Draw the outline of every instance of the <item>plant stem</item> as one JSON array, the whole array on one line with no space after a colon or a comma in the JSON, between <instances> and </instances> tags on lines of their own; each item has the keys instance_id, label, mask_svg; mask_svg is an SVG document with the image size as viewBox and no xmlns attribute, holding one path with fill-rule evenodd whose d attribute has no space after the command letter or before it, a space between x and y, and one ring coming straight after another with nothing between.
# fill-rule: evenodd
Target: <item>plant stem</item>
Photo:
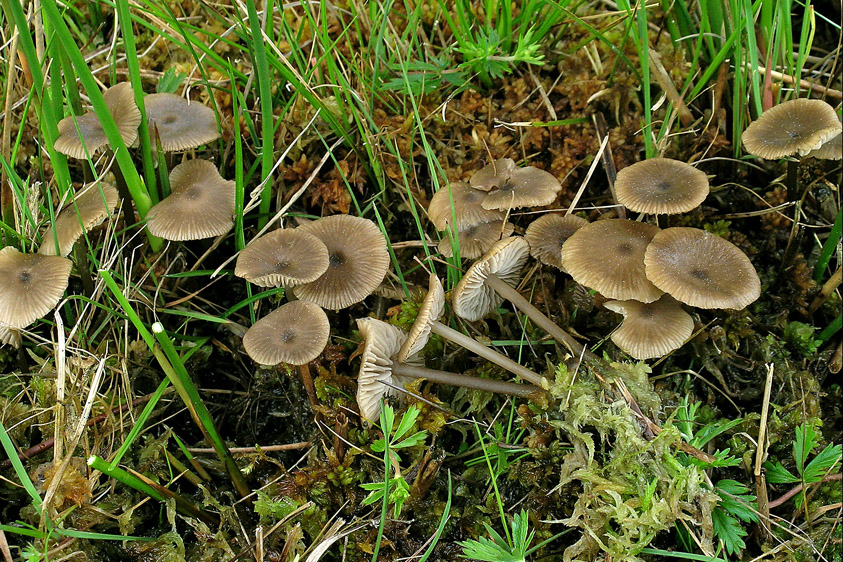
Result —
<instances>
[{"instance_id":1,"label":"plant stem","mask_svg":"<svg viewBox=\"0 0 843 562\"><path fill-rule=\"evenodd\" d=\"M538 326L544 330L560 343L564 345L574 355L579 357L583 350L583 345L577 341L569 334L558 326L512 287L503 281L494 274L490 274L486 279L485 283L499 294L499 295L508 300L520 310Z\"/></svg>"},{"instance_id":2,"label":"plant stem","mask_svg":"<svg viewBox=\"0 0 843 562\"><path fill-rule=\"evenodd\" d=\"M468 376L409 365L404 363L394 363L391 368L394 375L426 379L432 382L465 388L527 398L534 396L539 391L531 386L507 382Z\"/></svg>"},{"instance_id":3,"label":"plant stem","mask_svg":"<svg viewBox=\"0 0 843 562\"><path fill-rule=\"evenodd\" d=\"M440 322L434 322L430 331L460 346L520 377L524 380L528 381L541 388L546 389L547 382L545 378L505 356L484 345L472 338L461 333Z\"/></svg>"}]
</instances>

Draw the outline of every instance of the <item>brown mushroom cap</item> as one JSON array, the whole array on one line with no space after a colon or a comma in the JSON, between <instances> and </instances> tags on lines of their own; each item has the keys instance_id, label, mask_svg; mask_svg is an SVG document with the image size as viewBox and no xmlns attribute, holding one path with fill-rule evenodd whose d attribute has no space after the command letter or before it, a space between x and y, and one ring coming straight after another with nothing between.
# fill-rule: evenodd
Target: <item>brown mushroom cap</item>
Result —
<instances>
[{"instance_id":1,"label":"brown mushroom cap","mask_svg":"<svg viewBox=\"0 0 843 562\"><path fill-rule=\"evenodd\" d=\"M717 236L700 229L681 227L664 229L654 236L646 251L644 259L647 277L658 287L678 300L691 306L708 309L715 308L742 309L760 297L760 280L748 257L733 244Z\"/></svg>"},{"instance_id":2,"label":"brown mushroom cap","mask_svg":"<svg viewBox=\"0 0 843 562\"><path fill-rule=\"evenodd\" d=\"M516 168L497 189L489 192L482 202L483 208L488 209L506 210L521 207L543 206L552 203L561 189L561 184L558 179L546 171L533 167Z\"/></svg>"},{"instance_id":3,"label":"brown mushroom cap","mask_svg":"<svg viewBox=\"0 0 843 562\"><path fill-rule=\"evenodd\" d=\"M144 103L151 136L154 126L157 131L163 151L176 151L199 147L216 139L220 136L215 115L212 109L197 102L191 102L177 95L168 93L158 93L145 96Z\"/></svg>"},{"instance_id":4,"label":"brown mushroom cap","mask_svg":"<svg viewBox=\"0 0 843 562\"><path fill-rule=\"evenodd\" d=\"M475 189L487 192L504 184L507 180L518 168L514 160L510 158L500 158L491 162L473 174L469 180L469 184Z\"/></svg>"},{"instance_id":5,"label":"brown mushroom cap","mask_svg":"<svg viewBox=\"0 0 843 562\"><path fill-rule=\"evenodd\" d=\"M684 162L665 158L653 158L638 162L619 171L615 185L616 195L619 203L634 212L654 214L675 214L687 212L699 206L709 194L709 180L704 172Z\"/></svg>"},{"instance_id":6,"label":"brown mushroom cap","mask_svg":"<svg viewBox=\"0 0 843 562\"><path fill-rule=\"evenodd\" d=\"M316 281L296 286L293 290L296 297L313 302L327 309L336 310L348 307L363 300L377 288L386 274L390 260L384 236L376 224L370 220L349 215L334 215L300 226L298 229L313 235L323 242L327 248L329 259L329 267Z\"/></svg>"},{"instance_id":7,"label":"brown mushroom cap","mask_svg":"<svg viewBox=\"0 0 843 562\"><path fill-rule=\"evenodd\" d=\"M811 157L819 159L832 160L840 160L843 156L843 133L842 133L835 136L822 144L819 148L812 150L805 155L805 157Z\"/></svg>"},{"instance_id":8,"label":"brown mushroom cap","mask_svg":"<svg viewBox=\"0 0 843 562\"><path fill-rule=\"evenodd\" d=\"M54 146L57 151L73 158L83 159L92 154L109 143L103 127L95 112L88 112L79 116L68 116L59 121L57 126L59 135L55 142ZM141 120L140 111L135 102L134 93L130 82L121 82L109 88L103 93L103 97L124 142L127 146L132 144L136 141ZM77 134L77 124L79 130ZM84 143L80 139L80 134Z\"/></svg>"},{"instance_id":9,"label":"brown mushroom cap","mask_svg":"<svg viewBox=\"0 0 843 562\"><path fill-rule=\"evenodd\" d=\"M485 209L480 205L486 194L462 182L454 182L436 192L433 196L428 207L428 216L438 231L446 230L452 221L451 198L453 196L453 208L457 226L460 230L465 229L475 224L504 219L505 214L499 211Z\"/></svg>"},{"instance_id":10,"label":"brown mushroom cap","mask_svg":"<svg viewBox=\"0 0 843 562\"><path fill-rule=\"evenodd\" d=\"M453 309L456 314L470 321L479 320L501 304L502 298L484 282L490 274L494 274L511 287L517 285L522 270L529 256L529 245L523 237L509 237L495 243L489 251L469 268L453 292Z\"/></svg>"},{"instance_id":11,"label":"brown mushroom cap","mask_svg":"<svg viewBox=\"0 0 843 562\"><path fill-rule=\"evenodd\" d=\"M0 250L0 323L15 328L23 328L50 312L63 296L68 284L72 262L64 257L35 254L23 254L10 245Z\"/></svg>"},{"instance_id":12,"label":"brown mushroom cap","mask_svg":"<svg viewBox=\"0 0 843 562\"><path fill-rule=\"evenodd\" d=\"M552 213L543 216L531 223L526 229L525 238L529 242L531 255L543 263L564 271L561 261L561 249L567 239L588 222L584 219L575 215L565 215L557 213Z\"/></svg>"},{"instance_id":13,"label":"brown mushroom cap","mask_svg":"<svg viewBox=\"0 0 843 562\"><path fill-rule=\"evenodd\" d=\"M381 398L386 395L392 395L396 392L388 384L401 386L407 381L402 377L393 377L392 369L393 359L399 351L406 338L406 334L397 327L373 318L366 317L357 319L358 332L363 341L363 347L361 355L361 364L357 382L357 400L361 416L370 421L375 421L379 418Z\"/></svg>"},{"instance_id":14,"label":"brown mushroom cap","mask_svg":"<svg viewBox=\"0 0 843 562\"><path fill-rule=\"evenodd\" d=\"M624 316L623 324L611 334L611 339L619 348L640 360L661 357L683 345L693 333L694 323L692 317L684 310L679 302L666 294L650 304L632 300L605 302L605 307Z\"/></svg>"},{"instance_id":15,"label":"brown mushroom cap","mask_svg":"<svg viewBox=\"0 0 843 562\"><path fill-rule=\"evenodd\" d=\"M588 224L581 228L564 243L561 253L561 265L578 283L595 290L610 299L654 302L664 293L646 278L644 264L644 253L649 243L659 230L657 226L623 219L607 219Z\"/></svg>"},{"instance_id":16,"label":"brown mushroom cap","mask_svg":"<svg viewBox=\"0 0 843 562\"><path fill-rule=\"evenodd\" d=\"M173 168L169 176L171 192L169 196L152 207L147 215L147 227L154 236L175 241L195 240L222 235L232 228L235 203L235 182L223 179L212 162L198 159L184 162Z\"/></svg>"},{"instance_id":17,"label":"brown mushroom cap","mask_svg":"<svg viewBox=\"0 0 843 562\"><path fill-rule=\"evenodd\" d=\"M499 220L491 222L472 225L458 232L460 256L467 259L475 259L483 255L498 240L511 236L515 227L510 223ZM448 258L453 257L453 250L450 237L443 237L438 244L438 250L443 256Z\"/></svg>"},{"instance_id":18,"label":"brown mushroom cap","mask_svg":"<svg viewBox=\"0 0 843 562\"><path fill-rule=\"evenodd\" d=\"M48 227L43 237L38 253L45 255L56 255L56 245L54 241L54 230L58 240L60 255L67 256L70 252L74 244L84 232L98 225L106 219L117 205L119 201L119 196L115 187L103 182L96 184L91 184L77 193L74 197L56 217L54 227Z\"/></svg>"},{"instance_id":19,"label":"brown mushroom cap","mask_svg":"<svg viewBox=\"0 0 843 562\"><path fill-rule=\"evenodd\" d=\"M436 274L431 274L429 278L429 290L419 309L416 319L398 353L396 358L397 362L405 362L409 358L420 353L429 339L433 323L437 322L444 312L445 302L445 294L441 283Z\"/></svg>"},{"instance_id":20,"label":"brown mushroom cap","mask_svg":"<svg viewBox=\"0 0 843 562\"><path fill-rule=\"evenodd\" d=\"M243 345L249 356L258 363L264 365L276 365L280 363L295 365L303 365L313 360L321 354L329 339L330 325L326 314L319 306L307 301L294 301L287 303L254 324L243 337Z\"/></svg>"},{"instance_id":21,"label":"brown mushroom cap","mask_svg":"<svg viewBox=\"0 0 843 562\"><path fill-rule=\"evenodd\" d=\"M827 103L821 100L803 99L794 99L782 103L767 110L743 132L742 139L744 146L749 153L765 159L776 159L795 154L804 155L841 133L841 124L834 109Z\"/></svg>"},{"instance_id":22,"label":"brown mushroom cap","mask_svg":"<svg viewBox=\"0 0 843 562\"><path fill-rule=\"evenodd\" d=\"M313 282L328 269L328 252L325 244L315 236L300 229L280 229L269 233L245 247L238 256L235 268L235 275L244 278L253 283L262 287L279 286L292 287L299 284Z\"/></svg>"}]
</instances>

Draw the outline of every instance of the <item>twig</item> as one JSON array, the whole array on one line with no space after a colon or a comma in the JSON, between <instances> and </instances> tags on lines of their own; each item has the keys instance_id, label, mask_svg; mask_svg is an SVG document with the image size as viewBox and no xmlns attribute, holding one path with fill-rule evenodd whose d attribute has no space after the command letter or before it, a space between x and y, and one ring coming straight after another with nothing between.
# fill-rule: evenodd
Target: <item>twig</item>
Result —
<instances>
[{"instance_id":1,"label":"twig","mask_svg":"<svg viewBox=\"0 0 843 562\"><path fill-rule=\"evenodd\" d=\"M288 444L262 446L258 445L251 447L232 447L228 449L232 453L244 454L255 453L259 451L264 452L271 452L302 449L311 446L313 442L307 441ZM189 452L194 453L205 454L214 453L216 449L210 448L186 448Z\"/></svg>"},{"instance_id":2,"label":"twig","mask_svg":"<svg viewBox=\"0 0 843 562\"><path fill-rule=\"evenodd\" d=\"M803 490L803 484L799 484L775 500L769 502L768 507L771 509L778 507ZM843 474L839 473L824 476L822 479L816 482L807 485L817 484L835 481L841 481L843 478Z\"/></svg>"},{"instance_id":3,"label":"twig","mask_svg":"<svg viewBox=\"0 0 843 562\"><path fill-rule=\"evenodd\" d=\"M774 368L774 363L767 364L767 371L757 445L754 472L754 476L756 484L756 493L759 513L761 516L763 524L759 526L761 534L766 537L768 533L770 512L765 474L762 470L762 465L766 456L767 444L766 439L767 425Z\"/></svg>"}]
</instances>

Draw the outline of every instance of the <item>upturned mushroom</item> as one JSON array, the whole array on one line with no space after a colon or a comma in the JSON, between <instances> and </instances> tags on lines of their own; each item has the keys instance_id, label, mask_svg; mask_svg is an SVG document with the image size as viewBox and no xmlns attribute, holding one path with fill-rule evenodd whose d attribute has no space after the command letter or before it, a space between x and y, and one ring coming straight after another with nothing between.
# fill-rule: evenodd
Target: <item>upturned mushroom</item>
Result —
<instances>
[{"instance_id":1,"label":"upturned mushroom","mask_svg":"<svg viewBox=\"0 0 843 562\"><path fill-rule=\"evenodd\" d=\"M236 262L235 275L244 278L250 282L262 287L279 286L290 288L300 284L312 282L319 278L329 267L328 250L324 243L315 236L300 229L278 229L253 241L240 252Z\"/></svg>"},{"instance_id":2,"label":"upturned mushroom","mask_svg":"<svg viewBox=\"0 0 843 562\"><path fill-rule=\"evenodd\" d=\"M327 345L330 331L330 325L326 314L319 306L307 301L296 301L287 303L254 324L243 337L243 346L250 357L258 363L264 365L275 365L282 363L293 365L303 365L317 358Z\"/></svg>"},{"instance_id":3,"label":"upturned mushroom","mask_svg":"<svg viewBox=\"0 0 843 562\"><path fill-rule=\"evenodd\" d=\"M390 262L385 239L379 228L370 220L349 215L334 215L304 224L297 229L316 237L326 246L328 254L328 266L325 272L314 281L296 286L292 291L297 298L313 302L326 309L335 310L343 309L363 300L379 286L386 274Z\"/></svg>"},{"instance_id":4,"label":"upturned mushroom","mask_svg":"<svg viewBox=\"0 0 843 562\"><path fill-rule=\"evenodd\" d=\"M487 209L505 211L515 208L546 205L553 202L561 190L561 183L552 174L531 166L518 168L511 159L500 159L492 162L469 179L472 187L488 192L482 202L482 208Z\"/></svg>"},{"instance_id":5,"label":"upturned mushroom","mask_svg":"<svg viewBox=\"0 0 843 562\"><path fill-rule=\"evenodd\" d=\"M168 152L186 150L198 147L219 138L220 134L213 109L196 102L191 102L177 95L168 93L157 93L144 96L144 106L151 136L156 131L163 151Z\"/></svg>"},{"instance_id":6,"label":"upturned mushroom","mask_svg":"<svg viewBox=\"0 0 843 562\"><path fill-rule=\"evenodd\" d=\"M637 300L643 302L654 302L664 293L648 279L644 267L644 254L648 245L659 230L657 226L623 219L606 219L583 226L564 243L561 254L561 262L565 270L580 284L595 290L611 300Z\"/></svg>"},{"instance_id":7,"label":"upturned mushroom","mask_svg":"<svg viewBox=\"0 0 843 562\"><path fill-rule=\"evenodd\" d=\"M396 327L373 318L359 318L357 322L359 334L363 340L361 358L361 363L358 379L357 401L362 417L370 421L377 421L380 411L381 399L386 395L393 395L395 391L392 387L401 385L408 380L422 378L431 382L496 393L529 398L537 398L543 391L532 386L467 376L415 366L407 362L398 362L396 357L407 336L403 331Z\"/></svg>"},{"instance_id":8,"label":"upturned mushroom","mask_svg":"<svg viewBox=\"0 0 843 562\"><path fill-rule=\"evenodd\" d=\"M11 326L0 324L0 345L9 345L16 349L20 348L22 342L20 330Z\"/></svg>"},{"instance_id":9,"label":"upturned mushroom","mask_svg":"<svg viewBox=\"0 0 843 562\"><path fill-rule=\"evenodd\" d=\"M525 238L529 244L531 255L546 265L554 267L564 272L565 270L561 262L561 250L565 241L588 222L584 219L575 215L565 215L557 213L552 213L543 216L531 223L526 229Z\"/></svg>"},{"instance_id":10,"label":"upturned mushroom","mask_svg":"<svg viewBox=\"0 0 843 562\"><path fill-rule=\"evenodd\" d=\"M444 312L445 300L445 294L441 283L435 274L431 274L429 280L429 290L419 309L417 316L396 358L400 363L420 352L427 343L431 333L437 334L444 339L466 349L516 375L542 388L547 388L547 381L539 375L516 362L439 321Z\"/></svg>"},{"instance_id":11,"label":"upturned mushroom","mask_svg":"<svg viewBox=\"0 0 843 562\"><path fill-rule=\"evenodd\" d=\"M61 299L68 285L72 262L66 258L58 256L48 256L40 254L23 254L13 247L7 246L0 251L0 324L19 329L24 328L52 310Z\"/></svg>"},{"instance_id":12,"label":"upturned mushroom","mask_svg":"<svg viewBox=\"0 0 843 562\"><path fill-rule=\"evenodd\" d=\"M688 212L701 204L709 194L709 180L704 172L684 162L666 158L652 158L638 162L620 170L615 183L616 196L619 203L634 212L653 214L676 214Z\"/></svg>"},{"instance_id":13,"label":"upturned mushroom","mask_svg":"<svg viewBox=\"0 0 843 562\"><path fill-rule=\"evenodd\" d=\"M500 220L491 222L479 223L458 231L458 239L460 258L475 259L483 255L496 241L510 236L514 230L514 226L510 223ZM448 237L443 237L438 244L438 250L446 258L453 257L452 240Z\"/></svg>"},{"instance_id":14,"label":"upturned mushroom","mask_svg":"<svg viewBox=\"0 0 843 562\"><path fill-rule=\"evenodd\" d=\"M103 182L91 184L78 192L73 196L56 218L53 225L46 230L37 253L45 255L57 255L56 250L58 245L58 255L67 256L72 249L75 242L87 231L103 222L111 213L119 202L119 196L115 187Z\"/></svg>"},{"instance_id":15,"label":"upturned mushroom","mask_svg":"<svg viewBox=\"0 0 843 562\"><path fill-rule=\"evenodd\" d=\"M450 225L455 224L458 230L463 230L480 223L486 223L504 219L505 215L502 211L485 209L481 204L486 194L473 188L464 182L452 182L446 187L439 189L433 196L428 206L428 216L438 231L445 231Z\"/></svg>"},{"instance_id":16,"label":"upturned mushroom","mask_svg":"<svg viewBox=\"0 0 843 562\"><path fill-rule=\"evenodd\" d=\"M681 227L664 229L657 233L647 247L644 259L647 278L661 290L669 294L679 301L698 308L743 309L759 297L761 286L757 272L746 255L733 244L720 237L700 229Z\"/></svg>"},{"instance_id":17,"label":"upturned mushroom","mask_svg":"<svg viewBox=\"0 0 843 562\"><path fill-rule=\"evenodd\" d=\"M666 293L653 303L642 303L634 300L618 301L609 301L603 304L608 309L623 315L624 319L620 326L611 334L612 341L621 349L636 359L641 360L661 357L681 347L693 333L694 323L692 317L682 308L681 304Z\"/></svg>"},{"instance_id":18,"label":"upturned mushroom","mask_svg":"<svg viewBox=\"0 0 843 562\"><path fill-rule=\"evenodd\" d=\"M579 355L583 350L583 346L570 335L553 322L514 289L529 255L529 244L522 237L510 237L498 242L479 260L474 263L465 274L453 292L452 300L454 313L470 321L477 321L491 312L505 299L509 301L536 324L565 346L575 355Z\"/></svg>"},{"instance_id":19,"label":"upturned mushroom","mask_svg":"<svg viewBox=\"0 0 843 562\"><path fill-rule=\"evenodd\" d=\"M211 161L197 159L184 162L172 169L169 176L171 192L169 196L152 207L146 217L148 230L155 236L172 241L195 240L219 236L229 231L234 224L235 190L235 182L224 180Z\"/></svg>"},{"instance_id":20,"label":"upturned mushroom","mask_svg":"<svg viewBox=\"0 0 843 562\"><path fill-rule=\"evenodd\" d=\"M82 159L92 156L101 148L108 144L107 136L96 112L87 112L81 115L64 117L57 125L59 136L56 140L54 146L57 151L73 158ZM127 146L133 144L138 136L138 129L142 119L139 109L136 105L131 83L123 82L110 87L102 94L107 106L124 142Z\"/></svg>"},{"instance_id":21,"label":"upturned mushroom","mask_svg":"<svg viewBox=\"0 0 843 562\"><path fill-rule=\"evenodd\" d=\"M825 143L841 133L841 123L833 107L821 100L803 99L794 99L782 103L767 110L743 132L742 139L744 146L749 153L768 160L781 158L797 154L803 156L819 148Z\"/></svg>"}]
</instances>

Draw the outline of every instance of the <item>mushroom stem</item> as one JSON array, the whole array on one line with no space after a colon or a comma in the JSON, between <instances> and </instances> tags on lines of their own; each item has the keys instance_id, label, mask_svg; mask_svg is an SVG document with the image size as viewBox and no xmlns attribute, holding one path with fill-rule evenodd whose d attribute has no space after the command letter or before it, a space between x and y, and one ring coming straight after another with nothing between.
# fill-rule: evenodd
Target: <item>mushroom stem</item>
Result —
<instances>
[{"instance_id":1,"label":"mushroom stem","mask_svg":"<svg viewBox=\"0 0 843 562\"><path fill-rule=\"evenodd\" d=\"M439 336L460 346L520 377L524 380L528 381L541 388L546 388L547 383L546 379L509 358L501 354L473 339L457 331L440 322L436 322L432 324L431 331Z\"/></svg>"},{"instance_id":2,"label":"mushroom stem","mask_svg":"<svg viewBox=\"0 0 843 562\"><path fill-rule=\"evenodd\" d=\"M797 201L800 199L800 195L798 187L798 178L799 160L792 158L787 161L786 176L786 184L788 195L788 201Z\"/></svg>"},{"instance_id":3,"label":"mushroom stem","mask_svg":"<svg viewBox=\"0 0 843 562\"><path fill-rule=\"evenodd\" d=\"M82 282L84 295L88 297L92 297L94 290L94 286L90 272L90 265L87 256L87 243L83 237L78 240L74 243L73 250L74 255L78 272Z\"/></svg>"},{"instance_id":4,"label":"mushroom stem","mask_svg":"<svg viewBox=\"0 0 843 562\"><path fill-rule=\"evenodd\" d=\"M578 356L582 353L584 347L569 334L558 326L513 288L494 274L489 274L485 281L487 285L497 292L500 296L508 300L520 310L538 326L550 334L553 338L566 347L573 355Z\"/></svg>"},{"instance_id":5,"label":"mushroom stem","mask_svg":"<svg viewBox=\"0 0 843 562\"><path fill-rule=\"evenodd\" d=\"M473 377L395 362L392 366L393 375L409 377L418 379L422 378L436 383L495 393L528 398L541 391L530 385L524 385L502 381Z\"/></svg>"}]
</instances>

